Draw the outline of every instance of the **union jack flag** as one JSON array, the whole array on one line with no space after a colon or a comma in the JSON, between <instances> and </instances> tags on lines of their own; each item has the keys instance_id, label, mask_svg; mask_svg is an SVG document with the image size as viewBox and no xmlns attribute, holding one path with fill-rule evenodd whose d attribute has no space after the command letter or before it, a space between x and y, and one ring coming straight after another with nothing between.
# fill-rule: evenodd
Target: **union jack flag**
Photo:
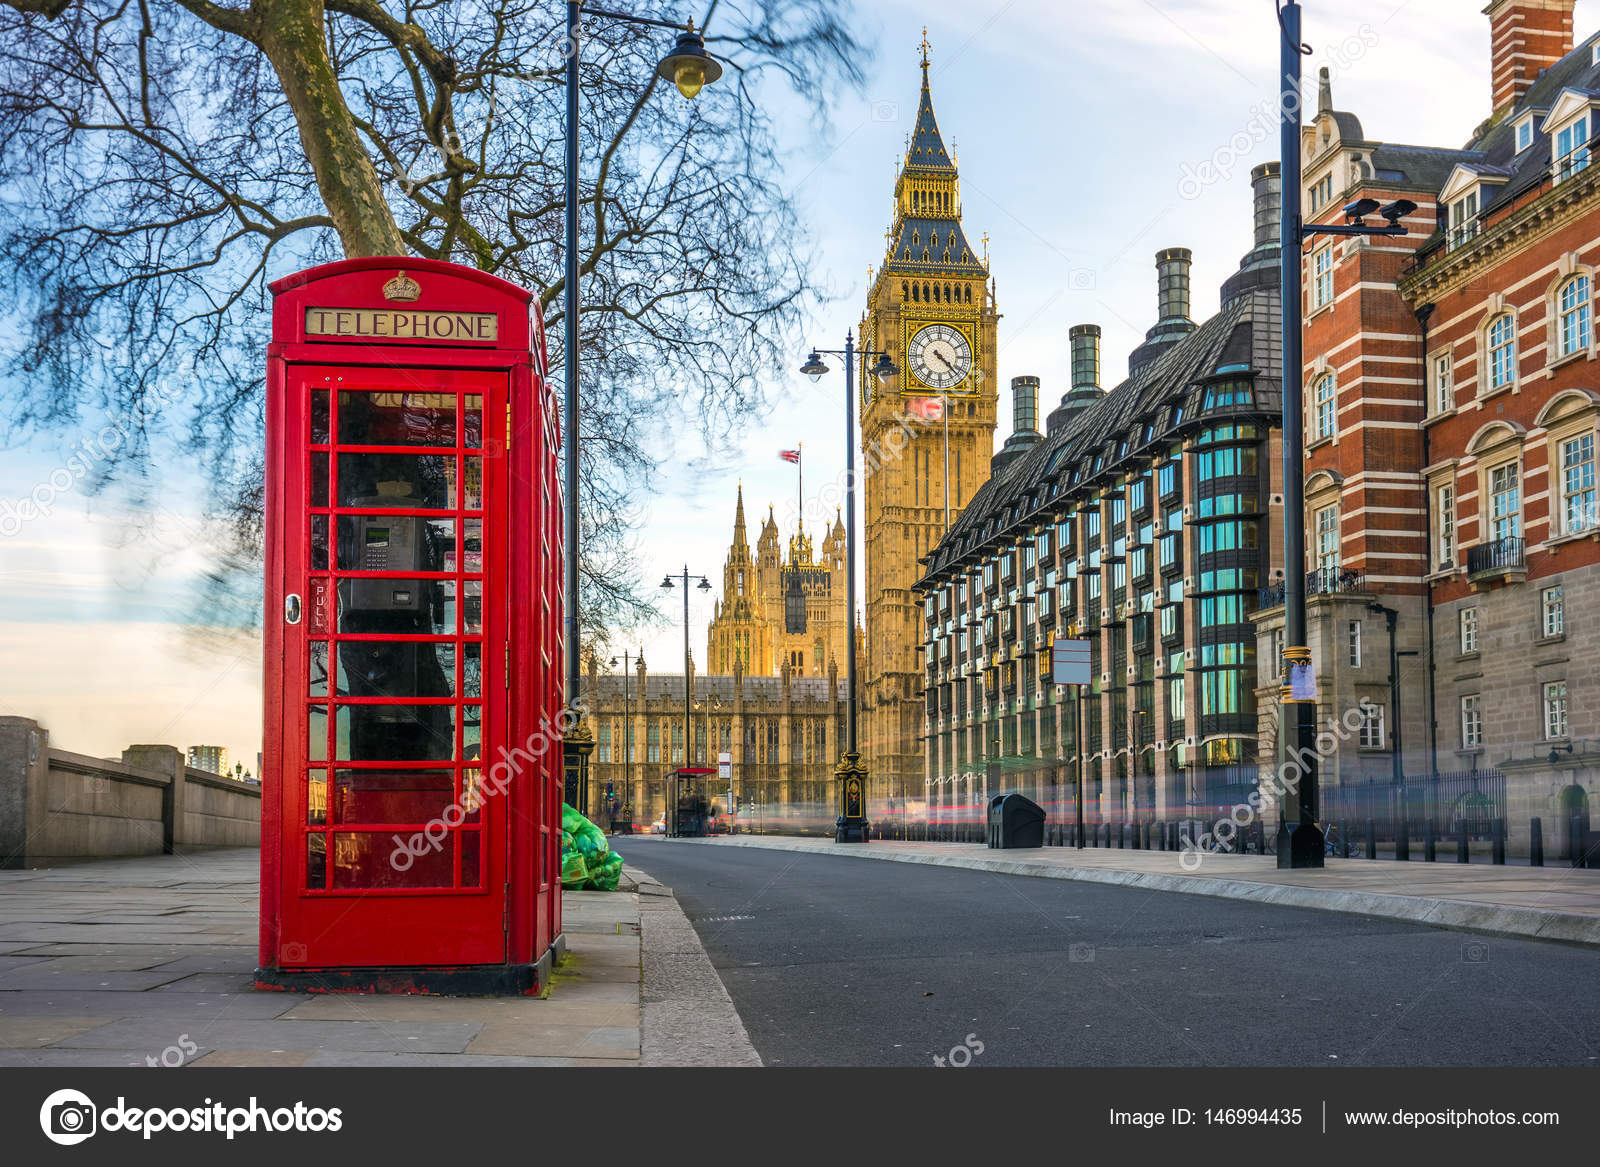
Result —
<instances>
[{"instance_id":1,"label":"union jack flag","mask_svg":"<svg viewBox=\"0 0 1600 1167\"><path fill-rule=\"evenodd\" d=\"M938 398L912 398L906 404L906 410L909 415L918 416L926 420L933 421L941 420L943 413L943 401Z\"/></svg>"},{"instance_id":2,"label":"union jack flag","mask_svg":"<svg viewBox=\"0 0 1600 1167\"><path fill-rule=\"evenodd\" d=\"M793 450L780 450L779 455L782 460L792 464L799 464L801 461L801 452L798 448Z\"/></svg>"}]
</instances>

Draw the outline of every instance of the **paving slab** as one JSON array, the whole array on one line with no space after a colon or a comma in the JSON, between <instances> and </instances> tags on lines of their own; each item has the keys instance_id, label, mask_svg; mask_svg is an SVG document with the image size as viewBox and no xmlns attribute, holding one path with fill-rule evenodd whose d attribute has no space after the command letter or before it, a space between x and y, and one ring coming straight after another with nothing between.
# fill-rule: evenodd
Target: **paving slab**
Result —
<instances>
[{"instance_id":1,"label":"paving slab","mask_svg":"<svg viewBox=\"0 0 1600 1167\"><path fill-rule=\"evenodd\" d=\"M554 971L545 998L452 998L388 995L278 993L254 990L259 853L240 849L179 856L155 856L0 874L0 1066L145 1066L174 1049L187 1049L185 1064L219 1066L638 1066L650 1019L643 1004L644 960L643 917L656 920L674 953L693 939L693 931L664 888L642 888L630 874L617 892L566 892L562 898L567 957ZM704 1020L696 1010L732 1008L698 981L675 999L687 1033Z\"/></svg>"},{"instance_id":2,"label":"paving slab","mask_svg":"<svg viewBox=\"0 0 1600 1167\"><path fill-rule=\"evenodd\" d=\"M376 1022L297 1022L222 1018L185 1027L181 1034L170 1019L122 1018L87 1033L53 1043L58 1048L99 1048L140 1049L155 1056L169 1046L180 1045L186 1033L190 1040L215 1048L295 1048L328 1049L340 1052L414 1052L447 1053L461 1052L479 1031L478 1023L414 1023L399 1025Z\"/></svg>"},{"instance_id":3,"label":"paving slab","mask_svg":"<svg viewBox=\"0 0 1600 1167\"><path fill-rule=\"evenodd\" d=\"M30 1049L49 1045L67 1038L74 1037L107 1024L110 1019L103 1017L86 1017L66 1015L42 1016L0 1017L0 1049Z\"/></svg>"}]
</instances>

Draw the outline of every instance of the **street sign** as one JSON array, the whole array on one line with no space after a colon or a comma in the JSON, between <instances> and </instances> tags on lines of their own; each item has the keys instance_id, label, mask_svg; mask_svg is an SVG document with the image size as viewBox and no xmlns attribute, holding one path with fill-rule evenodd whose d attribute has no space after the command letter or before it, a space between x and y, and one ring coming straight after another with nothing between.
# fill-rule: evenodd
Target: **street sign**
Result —
<instances>
[{"instance_id":1,"label":"street sign","mask_svg":"<svg viewBox=\"0 0 1600 1167\"><path fill-rule=\"evenodd\" d=\"M718 754L718 773L719 779L726 780L731 778L732 768L732 757L730 752L723 752Z\"/></svg>"},{"instance_id":2,"label":"street sign","mask_svg":"<svg viewBox=\"0 0 1600 1167\"><path fill-rule=\"evenodd\" d=\"M1057 640L1052 646L1052 679L1055 684L1087 685L1091 683L1091 668L1090 641L1085 639Z\"/></svg>"}]
</instances>

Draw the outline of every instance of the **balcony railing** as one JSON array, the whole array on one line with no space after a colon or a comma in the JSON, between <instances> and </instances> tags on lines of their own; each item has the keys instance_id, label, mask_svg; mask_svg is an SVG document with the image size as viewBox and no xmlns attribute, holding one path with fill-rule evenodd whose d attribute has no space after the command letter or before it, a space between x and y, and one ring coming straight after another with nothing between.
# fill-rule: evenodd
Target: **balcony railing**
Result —
<instances>
[{"instance_id":1,"label":"balcony railing","mask_svg":"<svg viewBox=\"0 0 1600 1167\"><path fill-rule=\"evenodd\" d=\"M1307 573L1305 579L1305 596L1359 593L1365 590L1364 573L1335 566L1317 569ZM1281 581L1259 590L1258 608L1263 609L1285 604L1285 583Z\"/></svg>"},{"instance_id":2,"label":"balcony railing","mask_svg":"<svg viewBox=\"0 0 1600 1167\"><path fill-rule=\"evenodd\" d=\"M1520 570L1525 567L1525 540L1521 537L1507 536L1467 548L1466 559L1468 576L1495 571L1509 571Z\"/></svg>"}]
</instances>

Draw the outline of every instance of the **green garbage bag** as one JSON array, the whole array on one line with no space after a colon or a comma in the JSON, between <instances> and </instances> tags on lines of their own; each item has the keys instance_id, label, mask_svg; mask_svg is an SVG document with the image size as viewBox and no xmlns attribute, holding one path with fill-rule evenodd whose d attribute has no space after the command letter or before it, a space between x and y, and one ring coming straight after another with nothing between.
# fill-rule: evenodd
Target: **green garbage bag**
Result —
<instances>
[{"instance_id":1,"label":"green garbage bag","mask_svg":"<svg viewBox=\"0 0 1600 1167\"><path fill-rule=\"evenodd\" d=\"M563 888L571 890L581 889L590 879L590 874L583 856L574 850L564 850L562 855L561 878Z\"/></svg>"},{"instance_id":2,"label":"green garbage bag","mask_svg":"<svg viewBox=\"0 0 1600 1167\"><path fill-rule=\"evenodd\" d=\"M623 859L612 851L604 834L598 827L570 806L562 804L562 882L564 889L615 890L619 882Z\"/></svg>"},{"instance_id":3,"label":"green garbage bag","mask_svg":"<svg viewBox=\"0 0 1600 1167\"><path fill-rule=\"evenodd\" d=\"M589 821L568 804L563 803L561 810L563 831L574 835L582 825Z\"/></svg>"},{"instance_id":4,"label":"green garbage bag","mask_svg":"<svg viewBox=\"0 0 1600 1167\"><path fill-rule=\"evenodd\" d=\"M617 889L623 866L622 856L610 851L599 863L596 867L592 867L589 872L589 885L596 890L611 891Z\"/></svg>"}]
</instances>

